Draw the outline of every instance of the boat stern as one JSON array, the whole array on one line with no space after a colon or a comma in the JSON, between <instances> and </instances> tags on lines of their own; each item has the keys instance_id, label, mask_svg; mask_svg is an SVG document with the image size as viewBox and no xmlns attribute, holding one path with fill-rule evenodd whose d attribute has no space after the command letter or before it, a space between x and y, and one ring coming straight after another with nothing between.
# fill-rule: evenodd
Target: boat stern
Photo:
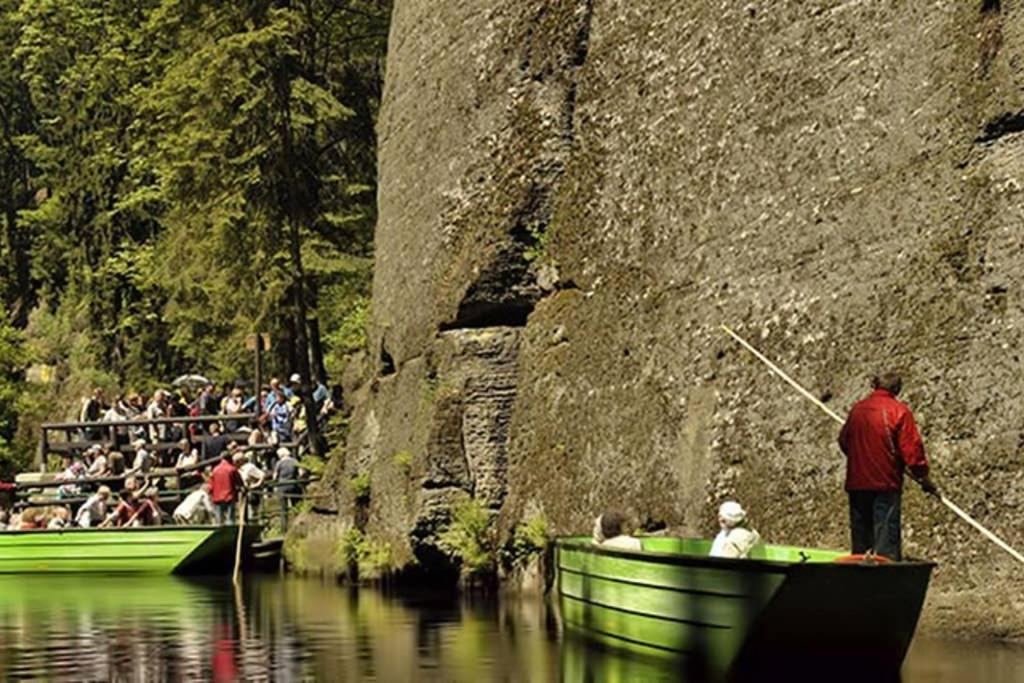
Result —
<instances>
[{"instance_id":1,"label":"boat stern","mask_svg":"<svg viewBox=\"0 0 1024 683\"><path fill-rule=\"evenodd\" d=\"M770 667L803 680L817 672L881 672L897 676L917 625L934 565L926 562L907 562L871 565L810 562L792 566L784 583L753 624L735 667L738 673L749 674Z\"/></svg>"}]
</instances>

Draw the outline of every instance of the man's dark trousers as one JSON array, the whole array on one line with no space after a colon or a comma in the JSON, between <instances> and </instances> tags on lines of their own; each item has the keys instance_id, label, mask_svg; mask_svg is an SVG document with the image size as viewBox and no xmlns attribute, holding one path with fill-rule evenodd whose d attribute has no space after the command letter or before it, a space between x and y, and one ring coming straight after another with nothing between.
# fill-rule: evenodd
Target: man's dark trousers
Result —
<instances>
[{"instance_id":1,"label":"man's dark trousers","mask_svg":"<svg viewBox=\"0 0 1024 683\"><path fill-rule=\"evenodd\" d=\"M901 560L901 493L897 491L848 491L850 508L850 522L852 546L852 552L859 555L872 549L876 555L881 555L896 561Z\"/></svg>"}]
</instances>

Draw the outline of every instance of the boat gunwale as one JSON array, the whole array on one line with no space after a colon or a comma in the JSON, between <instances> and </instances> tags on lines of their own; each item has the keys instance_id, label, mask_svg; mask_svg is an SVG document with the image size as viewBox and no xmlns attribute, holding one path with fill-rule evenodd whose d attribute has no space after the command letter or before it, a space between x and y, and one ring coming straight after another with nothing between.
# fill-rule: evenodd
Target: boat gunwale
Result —
<instances>
[{"instance_id":1,"label":"boat gunwale","mask_svg":"<svg viewBox=\"0 0 1024 683\"><path fill-rule=\"evenodd\" d=\"M12 536L25 535L34 537L48 534L52 535L102 533L148 533L174 531L215 531L219 529L230 529L237 530L239 525L222 526L210 525L163 525L159 526L137 527L90 527L86 528L78 527L72 527L60 529L33 529L11 530L0 530L0 536Z\"/></svg>"},{"instance_id":2,"label":"boat gunwale","mask_svg":"<svg viewBox=\"0 0 1024 683\"><path fill-rule=\"evenodd\" d=\"M564 548L602 556L606 555L630 560L651 562L676 566L692 566L743 571L754 571L760 573L787 573L791 570L806 567L824 567L845 568L856 570L865 568L880 569L895 569L926 566L937 567L935 562L916 559L909 559L897 562L870 564L830 562L790 562L750 558L743 559L688 555L645 550L633 550L597 545L589 540L583 540L579 537L564 537L554 539L557 550Z\"/></svg>"}]
</instances>

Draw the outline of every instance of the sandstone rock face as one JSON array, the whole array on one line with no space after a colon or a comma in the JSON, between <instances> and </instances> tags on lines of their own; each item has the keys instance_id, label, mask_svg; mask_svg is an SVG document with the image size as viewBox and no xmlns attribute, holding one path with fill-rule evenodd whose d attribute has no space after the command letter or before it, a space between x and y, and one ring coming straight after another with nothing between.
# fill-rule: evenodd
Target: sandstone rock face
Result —
<instances>
[{"instance_id":1,"label":"sandstone rock face","mask_svg":"<svg viewBox=\"0 0 1024 683\"><path fill-rule=\"evenodd\" d=\"M744 501L763 537L776 542L842 547L847 543L842 457L835 445L837 427L725 337L718 326L731 324L841 413L866 391L869 377L880 368L900 368L942 488L963 507L1019 545L1024 545L1024 406L1021 401L1024 138L1024 6L999 1L883 3L854 0L705 0L396 0L380 133L380 206L370 362L357 388L348 453L331 465L333 486L366 471L373 485L366 531L387 541L399 565L426 551L454 501L473 494L497 513L505 534L520 520L542 514L557 533L586 532L601 509L618 506L642 524L712 534L715 506L729 496ZM974 634L1021 635L1022 569L937 505L910 489L905 498L905 552L941 561L925 623ZM399 472L397 453L409 453L412 465Z\"/></svg>"}]
</instances>

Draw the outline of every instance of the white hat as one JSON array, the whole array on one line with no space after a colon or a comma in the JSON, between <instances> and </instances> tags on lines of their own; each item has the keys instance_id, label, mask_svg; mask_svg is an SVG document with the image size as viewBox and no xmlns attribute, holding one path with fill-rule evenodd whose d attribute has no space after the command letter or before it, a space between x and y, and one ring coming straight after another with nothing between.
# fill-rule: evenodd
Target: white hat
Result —
<instances>
[{"instance_id":1,"label":"white hat","mask_svg":"<svg viewBox=\"0 0 1024 683\"><path fill-rule=\"evenodd\" d=\"M276 452L278 456L282 458L288 457L292 454L289 449L285 447L279 447Z\"/></svg>"},{"instance_id":2,"label":"white hat","mask_svg":"<svg viewBox=\"0 0 1024 683\"><path fill-rule=\"evenodd\" d=\"M289 381L291 383L301 383L301 375L297 373L294 373L290 376Z\"/></svg>"},{"instance_id":3,"label":"white hat","mask_svg":"<svg viewBox=\"0 0 1024 683\"><path fill-rule=\"evenodd\" d=\"M746 517L746 512L738 502L732 501L727 501L720 506L719 511L719 517L727 523L733 526L740 524Z\"/></svg>"},{"instance_id":4,"label":"white hat","mask_svg":"<svg viewBox=\"0 0 1024 683\"><path fill-rule=\"evenodd\" d=\"M145 446L147 442L143 438L138 438L133 441L131 445L135 448L141 448Z\"/></svg>"}]
</instances>

